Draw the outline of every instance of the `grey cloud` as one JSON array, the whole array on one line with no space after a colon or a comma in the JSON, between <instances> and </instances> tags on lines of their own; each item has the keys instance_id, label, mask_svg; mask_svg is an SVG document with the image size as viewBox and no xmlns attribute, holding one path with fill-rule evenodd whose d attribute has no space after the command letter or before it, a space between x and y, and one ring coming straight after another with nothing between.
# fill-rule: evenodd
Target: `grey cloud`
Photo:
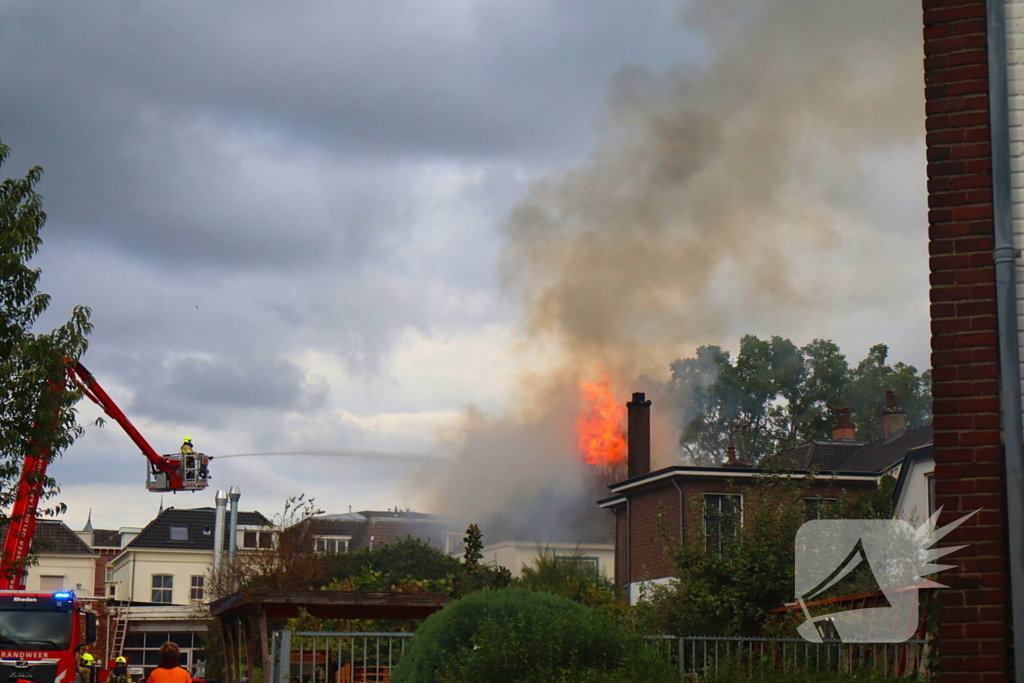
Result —
<instances>
[{"instance_id":1,"label":"grey cloud","mask_svg":"<svg viewBox=\"0 0 1024 683\"><path fill-rule=\"evenodd\" d=\"M166 362L139 362L135 368L145 373L147 380L128 408L132 413L159 419L215 426L226 411L267 411L282 412L317 409L324 405L326 388L322 383L310 382L299 367L285 359L269 357L232 357L188 357ZM130 372L134 363L124 369Z\"/></svg>"}]
</instances>

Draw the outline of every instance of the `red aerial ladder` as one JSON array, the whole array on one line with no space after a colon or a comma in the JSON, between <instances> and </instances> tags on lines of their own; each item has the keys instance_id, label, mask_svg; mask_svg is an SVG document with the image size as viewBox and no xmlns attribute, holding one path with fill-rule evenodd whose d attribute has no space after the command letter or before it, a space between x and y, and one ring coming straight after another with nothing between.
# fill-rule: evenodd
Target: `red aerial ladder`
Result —
<instances>
[{"instance_id":1,"label":"red aerial ladder","mask_svg":"<svg viewBox=\"0 0 1024 683\"><path fill-rule=\"evenodd\" d=\"M69 360L66 369L67 378L79 388L85 396L101 407L106 414L120 425L149 461L146 486L148 490L156 492L201 491L208 486L208 467L210 458L200 453L160 455L155 451L86 368L76 361ZM9 524L0 562L0 590L24 590L26 575L24 569L36 524L36 514L42 492L49 453L40 453L25 457L16 499L9 518Z\"/></svg>"}]
</instances>

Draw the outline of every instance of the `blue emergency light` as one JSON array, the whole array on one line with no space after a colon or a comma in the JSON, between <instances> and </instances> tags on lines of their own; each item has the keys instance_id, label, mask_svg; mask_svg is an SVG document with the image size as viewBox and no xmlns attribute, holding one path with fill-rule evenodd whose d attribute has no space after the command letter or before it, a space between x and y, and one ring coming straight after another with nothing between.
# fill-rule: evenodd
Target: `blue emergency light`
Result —
<instances>
[{"instance_id":1,"label":"blue emergency light","mask_svg":"<svg viewBox=\"0 0 1024 683\"><path fill-rule=\"evenodd\" d=\"M73 592L58 592L53 594L54 599L59 600L70 600L73 596Z\"/></svg>"}]
</instances>

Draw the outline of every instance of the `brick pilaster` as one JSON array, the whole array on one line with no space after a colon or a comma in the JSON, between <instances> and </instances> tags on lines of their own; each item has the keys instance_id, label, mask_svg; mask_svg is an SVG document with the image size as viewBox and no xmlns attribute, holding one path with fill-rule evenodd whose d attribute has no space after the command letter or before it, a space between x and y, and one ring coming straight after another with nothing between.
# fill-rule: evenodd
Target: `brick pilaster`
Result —
<instances>
[{"instance_id":1,"label":"brick pilaster","mask_svg":"<svg viewBox=\"0 0 1024 683\"><path fill-rule=\"evenodd\" d=\"M939 590L940 681L1008 681L1008 588L1004 467L1000 433L999 375L993 245L991 158L989 119L985 0L923 0L924 25L932 348L937 504L944 507L943 524L980 507L984 510L944 539L944 544L969 543L968 547L950 558L957 567L942 573L940 580L951 588Z\"/></svg>"}]
</instances>

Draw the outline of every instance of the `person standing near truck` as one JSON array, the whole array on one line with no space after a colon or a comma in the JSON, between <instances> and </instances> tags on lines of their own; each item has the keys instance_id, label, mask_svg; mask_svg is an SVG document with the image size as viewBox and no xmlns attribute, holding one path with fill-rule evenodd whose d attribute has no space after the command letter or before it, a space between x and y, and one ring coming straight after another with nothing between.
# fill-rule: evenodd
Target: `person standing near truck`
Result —
<instances>
[{"instance_id":1,"label":"person standing near truck","mask_svg":"<svg viewBox=\"0 0 1024 683\"><path fill-rule=\"evenodd\" d=\"M192 683L192 679L189 673L180 666L180 649L174 642L166 642L158 649L161 661L157 668L149 676L146 683Z\"/></svg>"}]
</instances>

